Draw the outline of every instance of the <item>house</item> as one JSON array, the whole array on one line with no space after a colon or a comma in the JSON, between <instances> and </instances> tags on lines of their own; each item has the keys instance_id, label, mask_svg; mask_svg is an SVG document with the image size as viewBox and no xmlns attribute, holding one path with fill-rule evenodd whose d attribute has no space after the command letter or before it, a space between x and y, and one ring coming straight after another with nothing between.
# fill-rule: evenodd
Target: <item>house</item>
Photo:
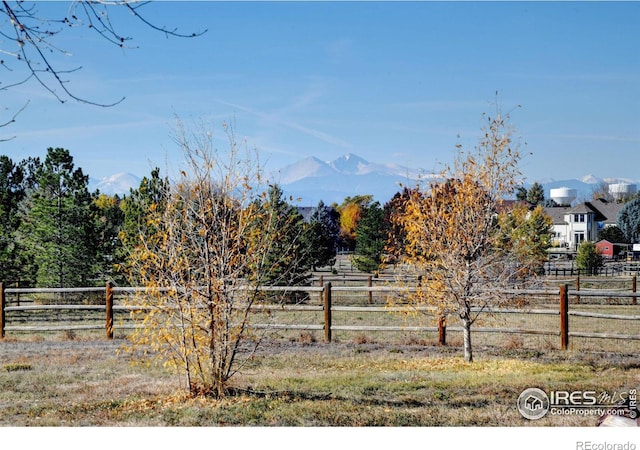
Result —
<instances>
[{"instance_id":1,"label":"house","mask_svg":"<svg viewBox=\"0 0 640 450\"><path fill-rule=\"evenodd\" d=\"M599 231L609 226L617 225L617 215L624 204L599 199L585 202L573 206L544 207L545 212L553 219L553 246L564 252L574 252L582 241L596 242Z\"/></svg>"}]
</instances>

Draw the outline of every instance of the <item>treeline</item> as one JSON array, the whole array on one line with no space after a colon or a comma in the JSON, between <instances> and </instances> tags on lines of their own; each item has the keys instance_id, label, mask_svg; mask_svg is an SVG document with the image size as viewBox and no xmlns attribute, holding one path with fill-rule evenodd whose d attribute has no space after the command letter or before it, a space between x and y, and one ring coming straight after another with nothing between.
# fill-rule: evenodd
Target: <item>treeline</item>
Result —
<instances>
[{"instance_id":1,"label":"treeline","mask_svg":"<svg viewBox=\"0 0 640 450\"><path fill-rule=\"evenodd\" d=\"M16 163L7 156L0 157L0 280L22 286L47 287L69 287L101 285L108 279L118 284L131 283L131 276L127 272L129 255L154 232L150 214L163 206L170 188L170 182L157 168L143 178L139 186L122 197L89 191L89 178L81 168L76 168L69 150L49 147L45 159L30 158ZM400 225L398 220L411 196L420 195L419 190L405 188L383 206L370 195L348 197L340 204L325 205L322 201L314 208L297 208L285 199L279 186L273 184L264 195L263 204L276 211L270 215L279 218L282 235L270 251L274 260L287 249L296 256L286 263L288 276L284 279L273 274L274 283L295 285L308 282L310 270L333 265L338 251L347 251L353 254L352 263L359 270L373 272L407 253L406 227ZM526 234L548 233L547 224Z\"/></svg>"},{"instance_id":2,"label":"treeline","mask_svg":"<svg viewBox=\"0 0 640 450\"><path fill-rule=\"evenodd\" d=\"M170 186L168 178L161 176L158 168L143 178L139 186L122 197L89 191L89 178L81 168L76 168L69 150L61 148L48 148L45 159L30 158L16 163L3 154L0 158L0 280L25 286L46 287L72 287L102 284L108 279L120 284L127 282L127 258L143 237L151 235L153 226L148 220L151 212L162 206ZM333 264L340 244L340 220L336 210L325 206L322 201L305 220L298 209L284 201L282 192L278 186L270 186L268 194L270 207L275 208L289 231L281 237L280 246L296 245L296 272L303 279L312 268ZM301 279L289 279L294 284Z\"/></svg>"},{"instance_id":3,"label":"treeline","mask_svg":"<svg viewBox=\"0 0 640 450\"><path fill-rule=\"evenodd\" d=\"M140 241L140 237L151 234L150 213L162 205L170 186L168 178L162 177L158 168L143 178L139 186L122 197L89 191L89 176L75 166L70 151L62 148L49 148L43 161L38 157L16 162L4 154L0 158L0 280L22 286L49 287L72 287L102 284L107 280L127 284L127 258ZM270 186L264 203L278 210L276 216L283 218L281 226L288 228L279 241L281 247L296 246L295 275L286 281L293 284L304 282L311 269L333 265L339 250L355 252L354 264L362 270L371 271L379 267L388 239L391 202L383 208L369 196L348 197L342 204L328 206L321 202L303 217L303 209L295 207L285 200L281 189L275 185Z\"/></svg>"}]
</instances>

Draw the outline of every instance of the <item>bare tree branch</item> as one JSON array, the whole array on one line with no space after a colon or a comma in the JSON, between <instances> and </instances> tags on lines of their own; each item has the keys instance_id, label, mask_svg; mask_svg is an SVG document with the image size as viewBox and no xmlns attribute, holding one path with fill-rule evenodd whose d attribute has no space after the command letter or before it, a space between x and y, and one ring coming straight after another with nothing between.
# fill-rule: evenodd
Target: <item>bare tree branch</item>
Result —
<instances>
[{"instance_id":1,"label":"bare tree branch","mask_svg":"<svg viewBox=\"0 0 640 450\"><path fill-rule=\"evenodd\" d=\"M122 47L132 39L121 34L111 19L110 10L116 8L125 9L146 26L170 36L181 37L198 37L208 30L188 34L180 33L176 30L156 25L141 14L140 9L148 3L126 0L111 1L87 0L72 2L65 15L59 18L46 17L39 13L36 2L10 1L3 0L0 5L0 67L17 74L18 81L13 81L5 85L0 81L0 92L33 80L62 103L70 100L101 107L109 107L121 103L126 97L110 102L101 102L92 100L76 94L69 86L70 81L66 76L82 69L81 65L69 68L60 67L55 61L54 55L71 56L71 53L55 45L55 38L66 30L81 27L92 30L110 44ZM27 71L20 80L18 66ZM14 121L17 113L11 120L1 126L5 126Z\"/></svg>"},{"instance_id":2,"label":"bare tree branch","mask_svg":"<svg viewBox=\"0 0 640 450\"><path fill-rule=\"evenodd\" d=\"M12 117L11 119L3 123L0 123L0 128L7 126L10 124L15 122L18 115L26 109L29 103L29 101L27 101ZM15 136L13 136L9 138L0 138L0 142L4 142L9 141L15 139Z\"/></svg>"}]
</instances>

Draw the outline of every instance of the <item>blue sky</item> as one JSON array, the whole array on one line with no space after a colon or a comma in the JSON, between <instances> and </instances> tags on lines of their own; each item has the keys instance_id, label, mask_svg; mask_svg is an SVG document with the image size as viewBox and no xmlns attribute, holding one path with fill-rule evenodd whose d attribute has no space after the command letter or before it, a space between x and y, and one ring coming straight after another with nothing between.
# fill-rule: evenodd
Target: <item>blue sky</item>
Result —
<instances>
[{"instance_id":1,"label":"blue sky","mask_svg":"<svg viewBox=\"0 0 640 450\"><path fill-rule=\"evenodd\" d=\"M169 38L113 11L113 22L136 48L121 49L107 44L88 31L79 29L59 34L59 46L74 54L67 58L56 57L65 69L82 65L83 69L68 76L73 93L97 102L112 102L126 96L125 101L108 109L69 101L63 105L33 82L0 93L4 117L30 102L15 124L0 130L1 137L17 137L0 145L0 153L16 159L44 155L47 147L66 147L89 176L99 178L123 171L145 176L154 167L177 167L182 159L171 137L175 114L187 123L203 120L210 124L224 149L220 122L234 120L237 135L259 150L270 168L278 168L312 155L328 161L350 152L372 161L433 170L450 161L457 142L471 148L478 141L483 113L494 113L497 90L503 111L513 110L512 121L524 146L521 168L528 182L579 177L591 173L601 177L640 178L640 2L193 2L154 2L142 9L149 21L185 32L209 31L194 39ZM38 3L42 13L65 14L69 3Z\"/></svg>"}]
</instances>

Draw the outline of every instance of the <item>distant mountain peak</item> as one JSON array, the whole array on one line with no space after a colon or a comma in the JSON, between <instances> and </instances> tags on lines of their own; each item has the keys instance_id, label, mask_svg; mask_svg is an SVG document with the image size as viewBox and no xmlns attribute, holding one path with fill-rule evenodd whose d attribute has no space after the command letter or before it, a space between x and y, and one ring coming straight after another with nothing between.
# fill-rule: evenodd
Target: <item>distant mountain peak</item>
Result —
<instances>
[{"instance_id":1,"label":"distant mountain peak","mask_svg":"<svg viewBox=\"0 0 640 450\"><path fill-rule=\"evenodd\" d=\"M327 204L334 202L341 203L346 197L361 194L370 194L382 202L386 201L402 189L401 185L408 185L425 174L421 171L394 164L386 164L372 163L353 153L348 153L331 161L321 161L318 157L309 156L283 168L273 173L274 181L279 183L287 194L300 199L307 205L314 205L321 199Z\"/></svg>"},{"instance_id":2,"label":"distant mountain peak","mask_svg":"<svg viewBox=\"0 0 640 450\"><path fill-rule=\"evenodd\" d=\"M597 184L599 183L603 180L599 178L592 174L589 174L584 176L580 179L583 183L590 184Z\"/></svg>"},{"instance_id":3,"label":"distant mountain peak","mask_svg":"<svg viewBox=\"0 0 640 450\"><path fill-rule=\"evenodd\" d=\"M124 195L129 194L131 188L138 188L141 182L141 178L133 174L126 172L121 172L110 176L104 177L99 181L93 180L90 184L91 190L97 190L104 194L111 195Z\"/></svg>"},{"instance_id":4,"label":"distant mountain peak","mask_svg":"<svg viewBox=\"0 0 640 450\"><path fill-rule=\"evenodd\" d=\"M357 155L351 153L347 153L347 154L336 159L332 161L328 162L328 165L336 170L341 173L346 174L358 174L367 166L371 164L363 158Z\"/></svg>"},{"instance_id":5,"label":"distant mountain peak","mask_svg":"<svg viewBox=\"0 0 640 450\"><path fill-rule=\"evenodd\" d=\"M285 167L277 171L274 175L275 181L283 185L290 184L302 179L314 177L333 175L337 172L327 163L314 156L310 156Z\"/></svg>"}]
</instances>

